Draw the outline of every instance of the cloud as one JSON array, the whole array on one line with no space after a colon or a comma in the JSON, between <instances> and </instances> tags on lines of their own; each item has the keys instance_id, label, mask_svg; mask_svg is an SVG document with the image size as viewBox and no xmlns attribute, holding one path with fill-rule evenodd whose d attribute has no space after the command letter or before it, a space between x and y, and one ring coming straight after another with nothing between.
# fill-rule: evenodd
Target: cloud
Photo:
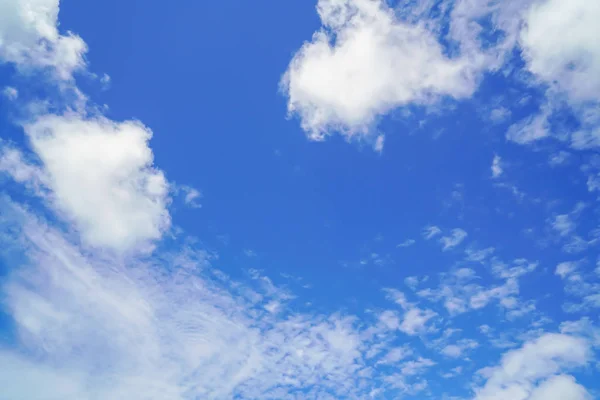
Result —
<instances>
[{"instance_id":1,"label":"cloud","mask_svg":"<svg viewBox=\"0 0 600 400\"><path fill-rule=\"evenodd\" d=\"M507 132L506 137L509 140L522 145L528 144L550 136L550 129L549 118L552 112L552 108L547 104L545 104L538 113L533 114L518 122L512 125Z\"/></svg>"},{"instance_id":2,"label":"cloud","mask_svg":"<svg viewBox=\"0 0 600 400\"><path fill-rule=\"evenodd\" d=\"M430 310L414 307L407 310L404 315L403 319L399 327L400 330L408 335L414 335L422 333L426 331L427 327L426 325L429 320L437 315L436 313Z\"/></svg>"},{"instance_id":3,"label":"cloud","mask_svg":"<svg viewBox=\"0 0 600 400\"><path fill-rule=\"evenodd\" d=\"M87 50L85 42L78 36L70 32L63 35L57 30L58 22L59 0L2 0L0 4L0 60L14 64L20 69L24 71L41 68L50 68L55 77L62 80L70 80L74 72L85 67L84 56Z\"/></svg>"},{"instance_id":4,"label":"cloud","mask_svg":"<svg viewBox=\"0 0 600 400\"><path fill-rule=\"evenodd\" d=\"M558 233L561 238L569 238L571 247L578 246L577 242L577 236L570 236L576 230L577 226L576 222L586 208L586 204L579 201L569 213L557 215L549 221L552 229ZM585 244L587 247L587 242ZM579 244L580 246L584 244Z\"/></svg>"},{"instance_id":5,"label":"cloud","mask_svg":"<svg viewBox=\"0 0 600 400\"><path fill-rule=\"evenodd\" d=\"M428 226L424 228L422 233L424 238L427 240L431 239L436 236L442 233L441 229L439 227L435 226Z\"/></svg>"},{"instance_id":6,"label":"cloud","mask_svg":"<svg viewBox=\"0 0 600 400\"><path fill-rule=\"evenodd\" d=\"M493 159L491 168L492 176L493 178L497 178L501 176L503 172L501 157L497 155L495 155Z\"/></svg>"},{"instance_id":7,"label":"cloud","mask_svg":"<svg viewBox=\"0 0 600 400\"><path fill-rule=\"evenodd\" d=\"M600 100L600 49L597 44L597 39L600 34L600 28L597 23L600 16L600 6L597 2L584 0L563 1L559 0L549 0L536 3L526 12L525 26L521 33L520 41L527 64L528 69L543 81L556 86L567 94L573 102L580 102L592 100Z\"/></svg>"},{"instance_id":8,"label":"cloud","mask_svg":"<svg viewBox=\"0 0 600 400\"><path fill-rule=\"evenodd\" d=\"M389 299L393 301L403 309L404 313L401 320L398 320L399 324L396 324L395 328L410 336L421 334L432 330L432 327L427 326L428 322L437 315L434 311L420 308L415 304L408 301L404 293L396 289L386 288L384 291Z\"/></svg>"},{"instance_id":9,"label":"cloud","mask_svg":"<svg viewBox=\"0 0 600 400\"><path fill-rule=\"evenodd\" d=\"M198 190L190 186L186 185L170 185L174 187L174 191L176 194L183 193L183 199L184 203L189 207L194 208L201 208L199 201L202 197L202 193Z\"/></svg>"},{"instance_id":10,"label":"cloud","mask_svg":"<svg viewBox=\"0 0 600 400\"><path fill-rule=\"evenodd\" d=\"M17 181L27 178L41 182L48 191L52 205L68 219L73 221L85 242L94 246L104 246L123 251L152 240L158 240L171 223L167 207L169 202L168 185L163 173L152 166L153 154L147 144L153 133L139 122L129 121L118 123L102 117L85 117L79 114L53 115L48 114L40 117L34 121L25 125L25 131L29 138L33 150L40 160L40 166L20 164L13 157L13 164L18 164L11 170Z\"/></svg>"},{"instance_id":11,"label":"cloud","mask_svg":"<svg viewBox=\"0 0 600 400\"><path fill-rule=\"evenodd\" d=\"M486 248L477 250L473 248L467 248L465 251L467 261L476 262L483 262L491 256L495 251L495 247L490 247Z\"/></svg>"},{"instance_id":12,"label":"cloud","mask_svg":"<svg viewBox=\"0 0 600 400\"><path fill-rule=\"evenodd\" d=\"M2 91L2 95L9 100L16 100L18 97L18 90L15 88L14 87L6 86Z\"/></svg>"},{"instance_id":13,"label":"cloud","mask_svg":"<svg viewBox=\"0 0 600 400\"><path fill-rule=\"evenodd\" d=\"M397 245L396 247L401 248L409 247L415 244L417 242L413 239L408 239L403 242Z\"/></svg>"},{"instance_id":14,"label":"cloud","mask_svg":"<svg viewBox=\"0 0 600 400\"><path fill-rule=\"evenodd\" d=\"M476 388L474 400L497 400L501 399L528 400L539 400L544 399L551 400L568 399L585 400L592 399L588 392L570 376L561 374L562 370L585 366L589 360L590 354L589 344L583 339L568 335L547 333L534 340L525 343L521 348L510 351L503 356L500 365L482 370L479 373L486 378L486 383L482 387Z\"/></svg>"},{"instance_id":15,"label":"cloud","mask_svg":"<svg viewBox=\"0 0 600 400\"><path fill-rule=\"evenodd\" d=\"M402 364L401 369L402 374L409 376L420 374L422 374L425 370L437 364L432 360L420 357L415 360L408 361Z\"/></svg>"},{"instance_id":16,"label":"cloud","mask_svg":"<svg viewBox=\"0 0 600 400\"><path fill-rule=\"evenodd\" d=\"M320 140L337 130L347 138L368 136L377 118L395 108L408 104L431 104L442 96L461 98L471 95L476 86L476 75L470 61L462 58L450 58L445 55L442 47L433 33L427 30L423 24L405 22L396 17L394 11L381 0L319 0L317 7L322 27L294 56L281 82L282 88L288 98L288 112L299 117L302 127L312 140Z\"/></svg>"},{"instance_id":17,"label":"cloud","mask_svg":"<svg viewBox=\"0 0 600 400\"><path fill-rule=\"evenodd\" d=\"M468 235L467 232L459 228L454 228L451 232L449 236L445 236L440 239L440 243L444 246L441 248L445 251L449 250L461 244L465 240Z\"/></svg>"},{"instance_id":18,"label":"cloud","mask_svg":"<svg viewBox=\"0 0 600 400\"><path fill-rule=\"evenodd\" d=\"M506 120L511 117L512 112L508 109L505 107L498 107L493 109L490 113L490 117L489 118L494 122L501 122Z\"/></svg>"},{"instance_id":19,"label":"cloud","mask_svg":"<svg viewBox=\"0 0 600 400\"><path fill-rule=\"evenodd\" d=\"M574 222L573 222L568 214L562 214L556 216L552 222L552 228L560 234L560 236L567 236L572 233L576 226Z\"/></svg>"},{"instance_id":20,"label":"cloud","mask_svg":"<svg viewBox=\"0 0 600 400\"><path fill-rule=\"evenodd\" d=\"M550 156L548 162L550 166L555 167L562 165L563 165L568 162L571 156L570 152L562 151L557 152L557 153Z\"/></svg>"},{"instance_id":21,"label":"cloud","mask_svg":"<svg viewBox=\"0 0 600 400\"><path fill-rule=\"evenodd\" d=\"M573 272L577 269L577 263L572 261L570 262L563 262L557 265L555 271L554 269L554 274L558 275L559 276L563 279L564 279Z\"/></svg>"},{"instance_id":22,"label":"cloud","mask_svg":"<svg viewBox=\"0 0 600 400\"><path fill-rule=\"evenodd\" d=\"M0 362L11 367L0 369L3 392L14 398L42 399L49 393L56 393L65 399L120 398L168 398L172 399L209 398L295 398L299 390L306 399L334 397L365 398L374 386L388 394L424 388L410 379L435 363L422 357L400 363L401 374L392 379L386 366L404 360L413 353L409 345L400 349L387 344L394 340L398 329L416 333L422 323L409 316L413 313L423 322L429 313L406 303L408 312L401 322L390 311L376 323L350 315L292 311L285 307L278 313L269 312L268 307L276 298L281 302L293 301L293 297L256 271L251 272L253 279L245 285L235 282L210 265L210 255L202 250L185 246L150 257L122 257L102 251L84 250L67 234L3 196L0 202L3 231L11 233L0 237L3 249L19 250L15 258L2 251L3 262L10 266L3 281L3 311L10 317L15 329L11 347L0 350Z\"/></svg>"},{"instance_id":23,"label":"cloud","mask_svg":"<svg viewBox=\"0 0 600 400\"><path fill-rule=\"evenodd\" d=\"M571 146L576 149L586 149L600 146L600 114L597 108L600 101L600 50L595 42L600 33L600 28L596 22L600 16L600 7L597 3L584 0L577 0L566 2L558 0L547 0L533 3L525 13L519 41L526 67L533 75L537 83L544 85L548 88L546 95L546 102L539 114L530 117L511 127L507 136L511 140L521 144L526 144L551 135L549 119L553 112L562 108L565 104L573 110L581 128L570 133Z\"/></svg>"},{"instance_id":24,"label":"cloud","mask_svg":"<svg viewBox=\"0 0 600 400\"><path fill-rule=\"evenodd\" d=\"M454 358L459 358L467 351L477 348L479 345L476 341L469 339L462 339L455 344L451 344L444 347L440 352L447 357Z\"/></svg>"}]
</instances>

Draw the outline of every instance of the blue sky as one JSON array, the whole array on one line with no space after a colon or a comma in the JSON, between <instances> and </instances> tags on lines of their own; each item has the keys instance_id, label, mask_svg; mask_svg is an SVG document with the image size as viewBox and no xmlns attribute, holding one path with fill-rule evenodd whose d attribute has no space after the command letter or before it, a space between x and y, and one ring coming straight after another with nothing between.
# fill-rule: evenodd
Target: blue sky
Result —
<instances>
[{"instance_id":1,"label":"blue sky","mask_svg":"<svg viewBox=\"0 0 600 400\"><path fill-rule=\"evenodd\" d=\"M166 7L160 2L110 1L95 3L49 0L0 0L0 385L0 399L345 399L584 400L598 398L600 278L598 196L600 189L600 90L599 3L586 0L538 0L516 1L417 0L399 3L376 0L321 0L298 2L180 2Z\"/></svg>"}]
</instances>

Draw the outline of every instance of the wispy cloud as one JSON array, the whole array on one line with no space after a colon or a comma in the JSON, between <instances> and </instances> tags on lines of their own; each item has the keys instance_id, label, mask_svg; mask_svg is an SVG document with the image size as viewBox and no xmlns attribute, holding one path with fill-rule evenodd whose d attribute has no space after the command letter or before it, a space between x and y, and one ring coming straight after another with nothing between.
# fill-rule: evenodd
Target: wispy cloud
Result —
<instances>
[{"instance_id":1,"label":"wispy cloud","mask_svg":"<svg viewBox=\"0 0 600 400\"><path fill-rule=\"evenodd\" d=\"M461 244L465 240L468 235L467 232L459 228L454 228L451 232L449 236L445 236L440 239L442 246L443 251L449 250Z\"/></svg>"},{"instance_id":2,"label":"wispy cloud","mask_svg":"<svg viewBox=\"0 0 600 400\"><path fill-rule=\"evenodd\" d=\"M431 239L438 235L442 233L442 232L440 228L436 226L431 225L426 227L425 227L422 232L424 238L427 240Z\"/></svg>"},{"instance_id":3,"label":"wispy cloud","mask_svg":"<svg viewBox=\"0 0 600 400\"><path fill-rule=\"evenodd\" d=\"M214 398L262 398L276 392L278 398L286 398L290 392L301 387L311 391L305 398L318 398L325 393L335 393L339 396L366 396L359 371L399 357L389 351L366 364L364 355L375 344L355 317L341 314L274 313L269 308L273 301L290 301L290 297L267 278L254 271L256 286L242 286L211 268L207 253L189 247L151 258L127 257L83 251L59 230L5 198L2 202L3 225L15 234L2 240L4 248L21 248L27 263L15 266L4 285L7 308L15 322L21 349L17 352L2 350L0 358L13 369L1 369L2 380L13 377L2 391L15 394L13 398L40 398L43 393L62 393L64 398L106 398L166 396L173 399L203 396ZM407 314L395 329L413 334L423 327L431 312L409 307ZM386 375L381 371L367 378L382 380ZM406 364L407 371L415 371L416 365Z\"/></svg>"},{"instance_id":4,"label":"wispy cloud","mask_svg":"<svg viewBox=\"0 0 600 400\"><path fill-rule=\"evenodd\" d=\"M398 244L396 247L400 248L404 248L409 247L415 244L417 242L413 239L408 239L403 242Z\"/></svg>"}]
</instances>

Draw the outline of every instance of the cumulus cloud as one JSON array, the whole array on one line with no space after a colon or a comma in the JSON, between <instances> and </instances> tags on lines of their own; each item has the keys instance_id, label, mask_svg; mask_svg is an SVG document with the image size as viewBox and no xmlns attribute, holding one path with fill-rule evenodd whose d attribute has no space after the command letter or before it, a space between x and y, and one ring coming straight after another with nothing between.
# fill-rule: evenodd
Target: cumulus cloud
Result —
<instances>
[{"instance_id":1,"label":"cumulus cloud","mask_svg":"<svg viewBox=\"0 0 600 400\"><path fill-rule=\"evenodd\" d=\"M79 114L45 115L24 126L33 150L40 161L40 167L23 163L12 153L5 153L0 164L13 166L4 168L17 180L40 181L50 197L51 204L68 219L74 222L84 241L93 246L103 246L123 251L142 243L160 238L161 234L170 226L170 217L166 207L169 201L167 182L162 172L153 167L153 155L148 145L152 132L137 121L129 121L118 123L102 117L86 117Z\"/></svg>"},{"instance_id":2,"label":"cumulus cloud","mask_svg":"<svg viewBox=\"0 0 600 400\"><path fill-rule=\"evenodd\" d=\"M71 80L73 72L85 66L84 56L87 50L85 42L78 36L70 32L62 35L58 30L59 0L1 0L0 5L0 61L14 63L19 69L28 70L39 68L50 68L54 76L63 80Z\"/></svg>"},{"instance_id":3,"label":"cumulus cloud","mask_svg":"<svg viewBox=\"0 0 600 400\"><path fill-rule=\"evenodd\" d=\"M600 32L600 28L596 22L600 16L600 5L595 1L577 0L571 1L547 0L533 3L524 14L523 27L520 33L519 42L527 68L533 75L537 82L547 86L547 103L538 114L527 118L510 128L507 138L518 143L526 144L551 135L549 118L555 110L563 106L563 99L579 118L580 129L570 133L571 145L578 150L600 146L600 113L596 110L600 97L600 50L596 42Z\"/></svg>"},{"instance_id":4,"label":"cumulus cloud","mask_svg":"<svg viewBox=\"0 0 600 400\"><path fill-rule=\"evenodd\" d=\"M597 39L600 35L600 27L597 22L600 17L600 4L594 1L580 0L567 1L555 0L547 0L542 2L537 2L528 10L525 20L525 27L521 33L520 41L529 70L542 80L550 84L558 86L560 90L565 91L572 100L577 102L593 100L600 100L600 48L597 44Z\"/></svg>"},{"instance_id":5,"label":"cumulus cloud","mask_svg":"<svg viewBox=\"0 0 600 400\"><path fill-rule=\"evenodd\" d=\"M476 85L475 75L469 61L462 58L448 58L436 38L423 24L406 22L397 18L393 10L381 0L319 0L317 7L322 27L294 56L282 80L282 89L288 97L288 109L290 113L299 117L303 128L311 139L320 140L334 131L338 131L348 138L368 135L373 124L378 117L393 109L410 103L429 104L441 96L459 98L470 96Z\"/></svg>"},{"instance_id":6,"label":"cumulus cloud","mask_svg":"<svg viewBox=\"0 0 600 400\"><path fill-rule=\"evenodd\" d=\"M537 400L546 399L550 400L569 399L584 400L591 399L590 395L572 376L561 374L565 370L584 366L588 363L590 355L589 343L583 339L568 335L547 333L536 339L526 343L520 348L509 352L504 355L499 365L481 370L480 374L486 378L486 384L476 390L475 400L492 400L503 399L526 400Z\"/></svg>"}]
</instances>

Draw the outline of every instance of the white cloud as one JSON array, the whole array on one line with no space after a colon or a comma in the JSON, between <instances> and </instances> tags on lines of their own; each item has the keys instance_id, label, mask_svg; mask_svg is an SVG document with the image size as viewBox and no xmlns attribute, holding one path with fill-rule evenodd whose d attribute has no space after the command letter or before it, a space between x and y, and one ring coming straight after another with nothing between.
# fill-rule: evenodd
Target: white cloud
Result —
<instances>
[{"instance_id":1,"label":"white cloud","mask_svg":"<svg viewBox=\"0 0 600 400\"><path fill-rule=\"evenodd\" d=\"M319 0L317 10L323 26L294 56L282 80L282 87L288 97L288 111L300 117L302 126L312 140L320 140L333 131L339 131L348 138L367 135L378 117L393 109L410 103L430 104L440 96L465 97L471 95L476 86L475 68L471 66L471 61L461 58L451 59L444 55L442 48L433 34L421 24L414 24L398 20L393 10L380 0Z\"/></svg>"},{"instance_id":2,"label":"white cloud","mask_svg":"<svg viewBox=\"0 0 600 400\"><path fill-rule=\"evenodd\" d=\"M600 35L600 27L597 22L600 18L600 5L597 1L579 0L564 1L560 0L547 0L534 4L526 14L525 26L521 33L520 41L529 70L545 82L558 85L559 89L565 91L572 100L576 102L594 100L600 100L600 48L597 43L597 39Z\"/></svg>"},{"instance_id":3,"label":"white cloud","mask_svg":"<svg viewBox=\"0 0 600 400\"><path fill-rule=\"evenodd\" d=\"M403 242L397 245L396 247L402 248L409 247L415 244L417 242L413 239L408 239Z\"/></svg>"},{"instance_id":4,"label":"white cloud","mask_svg":"<svg viewBox=\"0 0 600 400\"><path fill-rule=\"evenodd\" d=\"M404 359L412 355L413 351L409 347L405 346L403 347L398 347L394 348L387 352L387 353L378 363L385 364L395 364Z\"/></svg>"},{"instance_id":5,"label":"white cloud","mask_svg":"<svg viewBox=\"0 0 600 400\"><path fill-rule=\"evenodd\" d=\"M572 261L570 262L563 262L557 265L555 271L554 269L554 273L564 279L572 273L577 269L577 263Z\"/></svg>"},{"instance_id":6,"label":"white cloud","mask_svg":"<svg viewBox=\"0 0 600 400\"><path fill-rule=\"evenodd\" d=\"M466 259L467 261L476 262L483 262L491 256L495 251L495 247L488 247L488 248L476 250L472 248L465 249Z\"/></svg>"},{"instance_id":7,"label":"white cloud","mask_svg":"<svg viewBox=\"0 0 600 400\"><path fill-rule=\"evenodd\" d=\"M503 172L501 157L497 155L495 155L493 159L491 168L492 176L493 178L497 178L501 176Z\"/></svg>"},{"instance_id":8,"label":"white cloud","mask_svg":"<svg viewBox=\"0 0 600 400\"><path fill-rule=\"evenodd\" d=\"M507 303L503 300L519 293L519 288L518 281L514 278L510 278L502 285L489 288L480 288L470 297L469 302L472 309L480 309L488 305L491 300L496 299L500 301L503 306L515 304L511 302Z\"/></svg>"},{"instance_id":9,"label":"white cloud","mask_svg":"<svg viewBox=\"0 0 600 400\"><path fill-rule=\"evenodd\" d=\"M192 208L201 208L201 204L197 201L202 198L202 193L196 189L190 186L186 185L176 186L175 193L182 192L183 194L183 200L186 205Z\"/></svg>"},{"instance_id":10,"label":"white cloud","mask_svg":"<svg viewBox=\"0 0 600 400\"><path fill-rule=\"evenodd\" d=\"M558 166L563 165L568 161L571 155L571 154L565 151L560 151L555 154L551 155L548 162L549 162L550 166L554 167Z\"/></svg>"},{"instance_id":11,"label":"white cloud","mask_svg":"<svg viewBox=\"0 0 600 400\"><path fill-rule=\"evenodd\" d=\"M461 244L465 240L468 235L467 232L459 228L454 228L451 232L449 236L445 236L440 239L440 243L444 246L441 248L445 251L449 250Z\"/></svg>"},{"instance_id":12,"label":"white cloud","mask_svg":"<svg viewBox=\"0 0 600 400\"><path fill-rule=\"evenodd\" d=\"M451 344L446 346L441 350L441 354L451 358L458 358L462 356L466 351L474 349L480 345L476 341L469 339L464 339L459 341L455 344Z\"/></svg>"},{"instance_id":13,"label":"white cloud","mask_svg":"<svg viewBox=\"0 0 600 400\"><path fill-rule=\"evenodd\" d=\"M498 107L493 109L490 113L490 119L494 122L500 122L504 121L509 118L512 114L510 110L505 107Z\"/></svg>"},{"instance_id":14,"label":"white cloud","mask_svg":"<svg viewBox=\"0 0 600 400\"><path fill-rule=\"evenodd\" d=\"M401 323L399 327L400 330L408 335L416 335L424 332L428 330L427 323L429 320L437 315L436 313L431 310L414 307L407 310L404 315Z\"/></svg>"},{"instance_id":15,"label":"white cloud","mask_svg":"<svg viewBox=\"0 0 600 400\"><path fill-rule=\"evenodd\" d=\"M45 182L45 177L41 168L25 160L24 156L21 151L16 148L7 145L3 145L0 141L0 172L7 174L15 180L16 182L24 184L28 189L32 189L34 193L43 196L45 192L44 188Z\"/></svg>"},{"instance_id":16,"label":"white cloud","mask_svg":"<svg viewBox=\"0 0 600 400\"><path fill-rule=\"evenodd\" d=\"M405 362L402 364L401 369L402 374L409 376L421 374L429 368L437 364L433 361L425 358L419 357L418 359Z\"/></svg>"},{"instance_id":17,"label":"white cloud","mask_svg":"<svg viewBox=\"0 0 600 400\"><path fill-rule=\"evenodd\" d=\"M107 90L110 86L111 82L111 78L108 74L104 73L100 79L100 83L102 87L103 90Z\"/></svg>"},{"instance_id":18,"label":"white cloud","mask_svg":"<svg viewBox=\"0 0 600 400\"><path fill-rule=\"evenodd\" d=\"M166 208L169 202L167 182L162 172L152 167L153 153L147 145L152 133L139 122L129 121L118 123L99 116L87 118L77 114L46 115L24 126L32 147L41 162L41 167L24 164L12 154L12 168L4 168L18 181L28 180L42 183L49 193L51 204L68 219L73 221L85 242L94 246L104 246L122 251L159 238L170 225L170 217ZM3 157L3 164L9 158Z\"/></svg>"},{"instance_id":19,"label":"white cloud","mask_svg":"<svg viewBox=\"0 0 600 400\"><path fill-rule=\"evenodd\" d=\"M520 34L520 45L528 69L540 83L548 85L549 89L547 93L548 104L539 114L511 128L508 138L522 144L550 135L548 119L553 110L561 108L565 100L579 118L580 130L571 133L571 144L573 148L582 149L600 146L600 114L597 108L600 97L600 49L597 45L597 38L600 34L600 28L596 22L600 17L600 6L596 1L578 0L569 1L553 0L534 2L525 14L523 28Z\"/></svg>"},{"instance_id":20,"label":"white cloud","mask_svg":"<svg viewBox=\"0 0 600 400\"><path fill-rule=\"evenodd\" d=\"M462 353L462 350L459 346L455 345L448 345L441 350L441 353L446 356L454 358L460 357Z\"/></svg>"},{"instance_id":21,"label":"white cloud","mask_svg":"<svg viewBox=\"0 0 600 400\"><path fill-rule=\"evenodd\" d=\"M583 366L587 364L590 355L589 344L583 339L569 335L548 333L532 341L526 343L519 349L510 351L503 356L500 365L482 370L479 372L487 379L485 385L476 389L474 400L498 400L502 399L523 400L554 400L567 399L586 400L591 398L584 388L575 382L574 378L564 375L559 375L563 370Z\"/></svg>"},{"instance_id":22,"label":"white cloud","mask_svg":"<svg viewBox=\"0 0 600 400\"><path fill-rule=\"evenodd\" d=\"M428 322L437 315L433 310L419 308L416 304L409 302L404 293L396 289L386 288L384 291L389 299L393 301L403 309L404 311L401 321L397 319L396 328L408 335L415 335L424 333L432 330L432 327L426 325Z\"/></svg>"},{"instance_id":23,"label":"white cloud","mask_svg":"<svg viewBox=\"0 0 600 400\"><path fill-rule=\"evenodd\" d=\"M3 96L9 100L16 100L18 97L18 91L16 88L8 86L6 86L2 91Z\"/></svg>"},{"instance_id":24,"label":"white cloud","mask_svg":"<svg viewBox=\"0 0 600 400\"><path fill-rule=\"evenodd\" d=\"M351 316L283 311L272 313L264 309L276 298L282 298L282 291L266 278L254 273L254 279L243 286L210 267L206 252L189 248L162 254L157 258L131 257L126 261L101 251L83 251L64 234L3 197L1 204L3 231L11 233L0 237L2 246L22 250L25 262L12 266L3 280L3 309L15 325L14 350L4 349L0 352L0 362L12 368L0 368L0 381L11 398L43 399L49 393L55 393L68 400L102 398L165 398L174 399L207 398L294 398L300 389L304 398L365 398L373 387L372 382L386 382L386 364L398 361L410 355L412 349L398 350L386 345L367 363L367 353L396 330L377 324L376 335L369 334L369 324ZM420 359L402 364L406 379L431 365L431 360Z\"/></svg>"},{"instance_id":25,"label":"white cloud","mask_svg":"<svg viewBox=\"0 0 600 400\"><path fill-rule=\"evenodd\" d=\"M427 240L431 239L436 236L442 233L441 229L439 227L435 226L428 226L424 228L422 233L424 238Z\"/></svg>"},{"instance_id":26,"label":"white cloud","mask_svg":"<svg viewBox=\"0 0 600 400\"><path fill-rule=\"evenodd\" d=\"M375 151L380 153L384 150L383 149L385 138L385 136L383 135L378 135L375 141L374 147L373 147Z\"/></svg>"},{"instance_id":27,"label":"white cloud","mask_svg":"<svg viewBox=\"0 0 600 400\"><path fill-rule=\"evenodd\" d=\"M538 386L531 394L529 398L531 400L560 400L564 399L575 400L592 400L591 396L584 387L576 382L574 377L565 375L559 375L551 377Z\"/></svg>"},{"instance_id":28,"label":"white cloud","mask_svg":"<svg viewBox=\"0 0 600 400\"><path fill-rule=\"evenodd\" d=\"M51 68L56 78L64 80L71 79L73 72L85 66L84 56L87 50L86 44L80 37L69 32L63 35L57 30L58 22L59 0L0 0L0 61L14 63L19 69L28 70L34 68Z\"/></svg>"},{"instance_id":29,"label":"white cloud","mask_svg":"<svg viewBox=\"0 0 600 400\"><path fill-rule=\"evenodd\" d=\"M552 222L552 228L556 231L562 236L566 236L573 232L576 226L574 222L573 222L568 214L562 214L556 216Z\"/></svg>"},{"instance_id":30,"label":"white cloud","mask_svg":"<svg viewBox=\"0 0 600 400\"><path fill-rule=\"evenodd\" d=\"M551 114L552 110L550 106L545 104L538 113L533 114L514 124L510 127L506 135L507 139L516 143L525 145L547 137L550 135L550 127L548 118Z\"/></svg>"}]
</instances>

